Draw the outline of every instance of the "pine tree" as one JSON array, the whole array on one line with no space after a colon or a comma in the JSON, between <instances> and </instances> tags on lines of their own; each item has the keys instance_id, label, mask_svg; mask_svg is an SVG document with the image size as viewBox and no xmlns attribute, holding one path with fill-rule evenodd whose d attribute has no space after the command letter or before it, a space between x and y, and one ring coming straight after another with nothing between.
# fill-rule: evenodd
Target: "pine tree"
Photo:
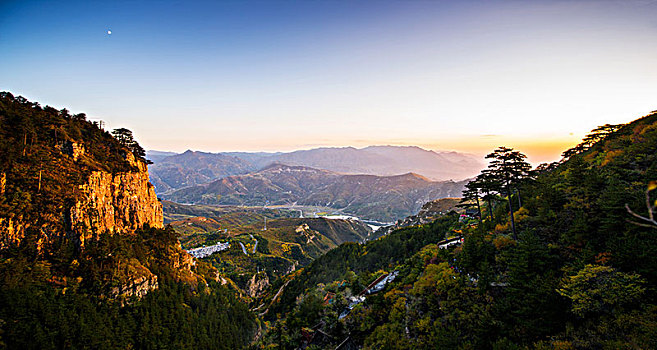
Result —
<instances>
[{"instance_id":1,"label":"pine tree","mask_svg":"<svg viewBox=\"0 0 657 350\"><path fill-rule=\"evenodd\" d=\"M501 184L500 192L504 191L508 200L513 237L517 240L517 235L513 213L513 207L511 201L512 187L517 185L520 181L528 175L531 165L524 160L526 156L518 151L502 146L486 156L485 159L492 159L488 167L497 180L497 183Z\"/></svg>"},{"instance_id":2,"label":"pine tree","mask_svg":"<svg viewBox=\"0 0 657 350\"><path fill-rule=\"evenodd\" d=\"M489 169L485 169L475 178L476 185L480 190L483 195L482 199L488 203L489 218L492 223L493 220L493 200L495 196L495 192L499 189L500 186L496 177L494 173Z\"/></svg>"},{"instance_id":3,"label":"pine tree","mask_svg":"<svg viewBox=\"0 0 657 350\"><path fill-rule=\"evenodd\" d=\"M469 201L475 201L476 205L479 215L479 221L482 225L482 215L480 205L479 188L479 184L475 181L469 181L465 186L465 188L462 193L462 198L460 202L459 206L468 207L475 206Z\"/></svg>"},{"instance_id":4,"label":"pine tree","mask_svg":"<svg viewBox=\"0 0 657 350\"><path fill-rule=\"evenodd\" d=\"M127 148L138 158L145 159L146 154L145 151L134 138L132 133L129 129L123 128L113 129L112 134L117 141Z\"/></svg>"}]
</instances>

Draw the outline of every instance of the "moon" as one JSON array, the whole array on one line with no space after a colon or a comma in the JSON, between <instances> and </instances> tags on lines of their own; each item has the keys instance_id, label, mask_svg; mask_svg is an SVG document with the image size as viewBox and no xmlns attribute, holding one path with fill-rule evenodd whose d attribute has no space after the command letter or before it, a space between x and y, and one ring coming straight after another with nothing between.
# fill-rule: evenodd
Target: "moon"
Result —
<instances>
[{"instance_id":1,"label":"moon","mask_svg":"<svg viewBox=\"0 0 657 350\"><path fill-rule=\"evenodd\" d=\"M110 35L112 34L112 31L111 30L107 30L107 34Z\"/></svg>"}]
</instances>

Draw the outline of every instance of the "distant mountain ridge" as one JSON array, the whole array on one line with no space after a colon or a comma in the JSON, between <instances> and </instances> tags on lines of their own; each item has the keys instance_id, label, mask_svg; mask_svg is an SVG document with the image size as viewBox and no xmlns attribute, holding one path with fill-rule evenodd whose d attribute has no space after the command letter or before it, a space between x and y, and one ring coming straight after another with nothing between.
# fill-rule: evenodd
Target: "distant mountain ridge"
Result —
<instances>
[{"instance_id":1,"label":"distant mountain ridge","mask_svg":"<svg viewBox=\"0 0 657 350\"><path fill-rule=\"evenodd\" d=\"M155 164L150 167L151 179L158 193L164 193L179 189L209 182L232 175L241 175L257 171L278 163L293 166L302 166L327 170L337 173L388 176L415 173L435 181L452 180L461 180L476 175L484 166L482 161L473 156L456 152L438 152L427 150L414 146L370 146L359 149L353 147L331 148L320 148L283 153L282 152L272 153L261 152L257 153L243 152L209 153L188 150L184 153L162 157L163 152L149 151L148 156Z\"/></svg>"},{"instance_id":2,"label":"distant mountain ridge","mask_svg":"<svg viewBox=\"0 0 657 350\"><path fill-rule=\"evenodd\" d=\"M325 170L299 166L291 166L277 163L257 172L241 175L230 176L205 184L177 190L163 195L163 198L181 203L223 205L302 205L330 207L368 219L391 221L416 213L424 203L439 198L459 196L466 181L455 182L451 181L438 182L429 180L425 177L413 173L391 176L359 175L342 174Z\"/></svg>"},{"instance_id":3,"label":"distant mountain ridge","mask_svg":"<svg viewBox=\"0 0 657 350\"><path fill-rule=\"evenodd\" d=\"M219 153L213 153L199 152L189 150L183 153L170 155L163 158L152 157L150 153L158 151L149 151L146 156L155 163L149 167L149 172L151 177L151 181L156 188L156 192L161 193L177 189L210 182L219 178L232 175L244 174L256 170L256 167L250 163L239 158Z\"/></svg>"}]
</instances>

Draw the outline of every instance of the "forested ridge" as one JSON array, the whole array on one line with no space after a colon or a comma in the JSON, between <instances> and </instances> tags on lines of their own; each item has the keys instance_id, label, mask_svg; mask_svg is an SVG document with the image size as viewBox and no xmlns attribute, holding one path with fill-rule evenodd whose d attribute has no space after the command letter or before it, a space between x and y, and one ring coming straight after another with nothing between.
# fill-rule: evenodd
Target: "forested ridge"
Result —
<instances>
[{"instance_id":1,"label":"forested ridge","mask_svg":"<svg viewBox=\"0 0 657 350\"><path fill-rule=\"evenodd\" d=\"M260 347L277 346L281 347L402 349L425 348L455 349L650 349L657 345L657 227L654 220L657 192L657 114L653 113L627 125L607 125L594 129L581 144L565 152L562 160L530 170L521 153L502 146L489 155L492 164L466 187L464 205L479 209L481 214L458 219L454 212L431 224L399 230L366 245L345 244L319 258L293 278L269 310L270 330L260 342ZM398 275L383 291L367 295L365 300L353 306L355 298L374 278L399 270ZM444 238L460 234L465 238L462 244L440 249L436 243Z\"/></svg>"},{"instance_id":2,"label":"forested ridge","mask_svg":"<svg viewBox=\"0 0 657 350\"><path fill-rule=\"evenodd\" d=\"M14 97L10 92L0 92L0 175L2 182L0 197L0 217L7 218L20 217L34 226L47 225L60 231L65 229L61 218L50 215L73 202L80 191L79 186L84 183L91 172L97 170L112 172L130 171L131 167L122 154L128 150L108 132L102 129L99 121L93 122L87 121L85 113L71 114L67 109L57 110L48 106L43 107L38 103L29 101L21 96ZM84 155L76 161L72 155L74 145L84 147ZM2 242L6 241L7 237L2 237Z\"/></svg>"}]
</instances>

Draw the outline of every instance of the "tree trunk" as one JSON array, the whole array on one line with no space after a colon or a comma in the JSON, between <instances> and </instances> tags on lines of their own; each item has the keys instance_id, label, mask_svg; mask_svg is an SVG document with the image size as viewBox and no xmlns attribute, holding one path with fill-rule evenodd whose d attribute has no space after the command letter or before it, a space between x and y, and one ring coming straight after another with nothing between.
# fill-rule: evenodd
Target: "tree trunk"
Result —
<instances>
[{"instance_id":1,"label":"tree trunk","mask_svg":"<svg viewBox=\"0 0 657 350\"><path fill-rule=\"evenodd\" d=\"M481 212L479 199L478 195L476 195L477 209L478 209L479 217L480 227L483 227L483 223L482 214Z\"/></svg>"},{"instance_id":2,"label":"tree trunk","mask_svg":"<svg viewBox=\"0 0 657 350\"><path fill-rule=\"evenodd\" d=\"M489 217L489 218L491 222L493 221L492 204L490 193L489 191L487 194L488 205Z\"/></svg>"},{"instance_id":3,"label":"tree trunk","mask_svg":"<svg viewBox=\"0 0 657 350\"><path fill-rule=\"evenodd\" d=\"M514 218L511 200L511 194L509 186L507 186L508 202L509 206L511 223L514 241L515 239L517 242L517 235L516 231Z\"/></svg>"}]
</instances>

